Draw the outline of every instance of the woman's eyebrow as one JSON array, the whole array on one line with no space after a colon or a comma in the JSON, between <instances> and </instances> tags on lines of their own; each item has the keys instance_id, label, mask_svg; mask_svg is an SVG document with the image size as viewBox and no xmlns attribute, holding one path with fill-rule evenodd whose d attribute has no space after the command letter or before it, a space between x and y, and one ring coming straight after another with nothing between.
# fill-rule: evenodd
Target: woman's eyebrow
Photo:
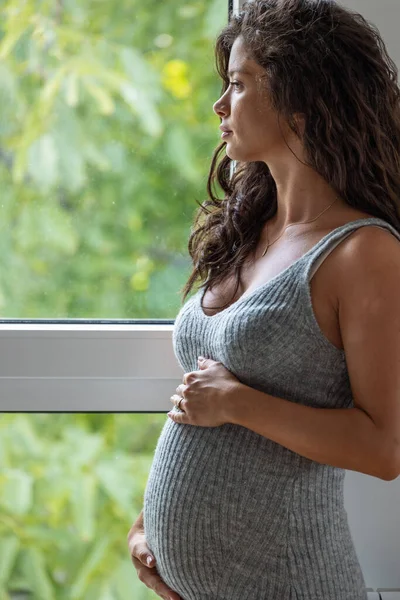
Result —
<instances>
[{"instance_id":1,"label":"woman's eyebrow","mask_svg":"<svg viewBox=\"0 0 400 600\"><path fill-rule=\"evenodd\" d=\"M237 73L247 75L251 75L253 74L246 70L235 69L237 70L234 70L228 71L228 75L231 76L235 73Z\"/></svg>"}]
</instances>

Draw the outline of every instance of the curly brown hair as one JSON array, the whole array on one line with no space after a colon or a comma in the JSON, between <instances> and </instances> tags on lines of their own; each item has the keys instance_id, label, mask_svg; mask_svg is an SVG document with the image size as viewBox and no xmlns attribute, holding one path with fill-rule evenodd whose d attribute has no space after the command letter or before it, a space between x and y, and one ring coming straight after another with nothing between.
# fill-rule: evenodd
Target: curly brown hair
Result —
<instances>
[{"instance_id":1,"label":"curly brown hair","mask_svg":"<svg viewBox=\"0 0 400 600\"><path fill-rule=\"evenodd\" d=\"M244 3L242 12L232 17L216 39L215 52L217 70L223 81L222 95L229 87L228 66L231 49L237 37L241 36L248 55L266 70L272 106L287 123L297 137L301 135L293 115L299 112L305 114L305 127L302 141L309 165L352 207L383 219L400 231L399 201L400 191L400 126L398 69L389 55L377 28L358 13L329 0L255 0ZM199 205L187 246L194 268L181 292L183 304L197 279L208 289L236 272L236 294L240 281L240 271L244 261L256 246L265 222L275 215L277 208L276 185L267 164L261 161L240 163L234 170L235 162L225 155L217 165L218 158L226 145L225 141L214 150L207 184L208 199ZM214 195L212 186L216 178L225 195L223 200Z\"/></svg>"}]
</instances>

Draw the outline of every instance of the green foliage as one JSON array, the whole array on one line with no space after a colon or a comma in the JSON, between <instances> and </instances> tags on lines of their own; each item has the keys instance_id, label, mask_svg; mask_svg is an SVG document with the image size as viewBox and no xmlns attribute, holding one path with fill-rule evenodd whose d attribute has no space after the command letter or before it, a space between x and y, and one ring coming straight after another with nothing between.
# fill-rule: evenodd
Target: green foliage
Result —
<instances>
[{"instance_id":1,"label":"green foliage","mask_svg":"<svg viewBox=\"0 0 400 600\"><path fill-rule=\"evenodd\" d=\"M173 319L181 305L178 291L190 273L187 242L197 202L206 198L206 182L212 151L219 142L219 121L211 108L220 95L221 83L214 67L213 40L228 18L227 0L179 1L139 0L102 1L4 0L0 8L0 318L162 318ZM0 600L153 600L157 597L139 581L128 553L126 534L142 508L144 490L158 437L166 415L2 414L0 420Z\"/></svg>"},{"instance_id":2,"label":"green foliage","mask_svg":"<svg viewBox=\"0 0 400 600\"><path fill-rule=\"evenodd\" d=\"M24 590L30 600L152 600L158 597L139 581L130 558L127 543L127 533L143 507L143 496L152 459L158 437L166 419L165 415L109 414L3 414L0 421L0 599L13 598L18 590Z\"/></svg>"},{"instance_id":3,"label":"green foliage","mask_svg":"<svg viewBox=\"0 0 400 600\"><path fill-rule=\"evenodd\" d=\"M212 151L219 142L218 119L211 108L220 95L221 85L214 63L213 41L228 18L227 0L194 1L184 4L179 0L141 2L134 0L91 2L76 0L55 3L48 0L7 0L0 7L0 255L0 314L2 318L174 318L181 305L179 291L190 271L187 241L197 201L206 199L206 182ZM162 285L163 302L158 291Z\"/></svg>"}]
</instances>

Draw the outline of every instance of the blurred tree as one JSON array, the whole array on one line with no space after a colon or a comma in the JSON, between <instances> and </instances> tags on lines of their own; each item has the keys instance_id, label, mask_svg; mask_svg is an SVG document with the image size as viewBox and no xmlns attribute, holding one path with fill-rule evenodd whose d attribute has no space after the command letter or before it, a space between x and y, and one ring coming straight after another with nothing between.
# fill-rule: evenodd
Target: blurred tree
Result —
<instances>
[{"instance_id":1,"label":"blurred tree","mask_svg":"<svg viewBox=\"0 0 400 600\"><path fill-rule=\"evenodd\" d=\"M126 539L129 528L142 508L144 491L159 431L166 419L165 415L103 415L3 414L0 424L0 600L15 598L17 590L25 592L25 598L35 600L150 600L158 597L141 583L130 560ZM141 447L136 446L145 430L153 439Z\"/></svg>"},{"instance_id":2,"label":"blurred tree","mask_svg":"<svg viewBox=\"0 0 400 600\"><path fill-rule=\"evenodd\" d=\"M228 16L227 0L195 1L183 4L177 0L139 2L135 0L106 1L60 0L11 0L0 5L0 318L174 318L180 306L179 289L189 273L187 241L196 203L206 198L206 183L212 150L219 142L218 120L212 109L222 87L214 66L213 41ZM149 600L158 598L138 580L127 552L126 535L142 507L143 494L158 435L166 420L166 415L3 414L0 423L0 600Z\"/></svg>"},{"instance_id":3,"label":"blurred tree","mask_svg":"<svg viewBox=\"0 0 400 600\"><path fill-rule=\"evenodd\" d=\"M183 4L177 0L140 2L136 1L107 2L10 0L2 6L0 29L0 179L2 192L0 206L0 316L6 318L174 318L181 304L178 291L190 272L187 242L197 200L206 199L206 183L212 150L219 141L219 121L212 109L222 87L214 64L213 43L218 30L227 22L227 0L213 0Z\"/></svg>"}]
</instances>

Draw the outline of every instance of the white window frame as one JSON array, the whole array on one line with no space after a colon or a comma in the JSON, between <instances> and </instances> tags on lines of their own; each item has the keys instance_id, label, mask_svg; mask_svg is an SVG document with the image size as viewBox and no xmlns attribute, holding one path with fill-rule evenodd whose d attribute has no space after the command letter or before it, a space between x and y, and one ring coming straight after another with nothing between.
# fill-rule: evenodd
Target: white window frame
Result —
<instances>
[{"instance_id":1,"label":"white window frame","mask_svg":"<svg viewBox=\"0 0 400 600\"><path fill-rule=\"evenodd\" d=\"M181 382L183 373L173 352L172 335L174 320L89 320L29 320L21 319L0 320L0 412L136 412L141 413L170 411L171 407L170 397ZM244 0L228 0L228 11L238 12Z\"/></svg>"}]
</instances>

